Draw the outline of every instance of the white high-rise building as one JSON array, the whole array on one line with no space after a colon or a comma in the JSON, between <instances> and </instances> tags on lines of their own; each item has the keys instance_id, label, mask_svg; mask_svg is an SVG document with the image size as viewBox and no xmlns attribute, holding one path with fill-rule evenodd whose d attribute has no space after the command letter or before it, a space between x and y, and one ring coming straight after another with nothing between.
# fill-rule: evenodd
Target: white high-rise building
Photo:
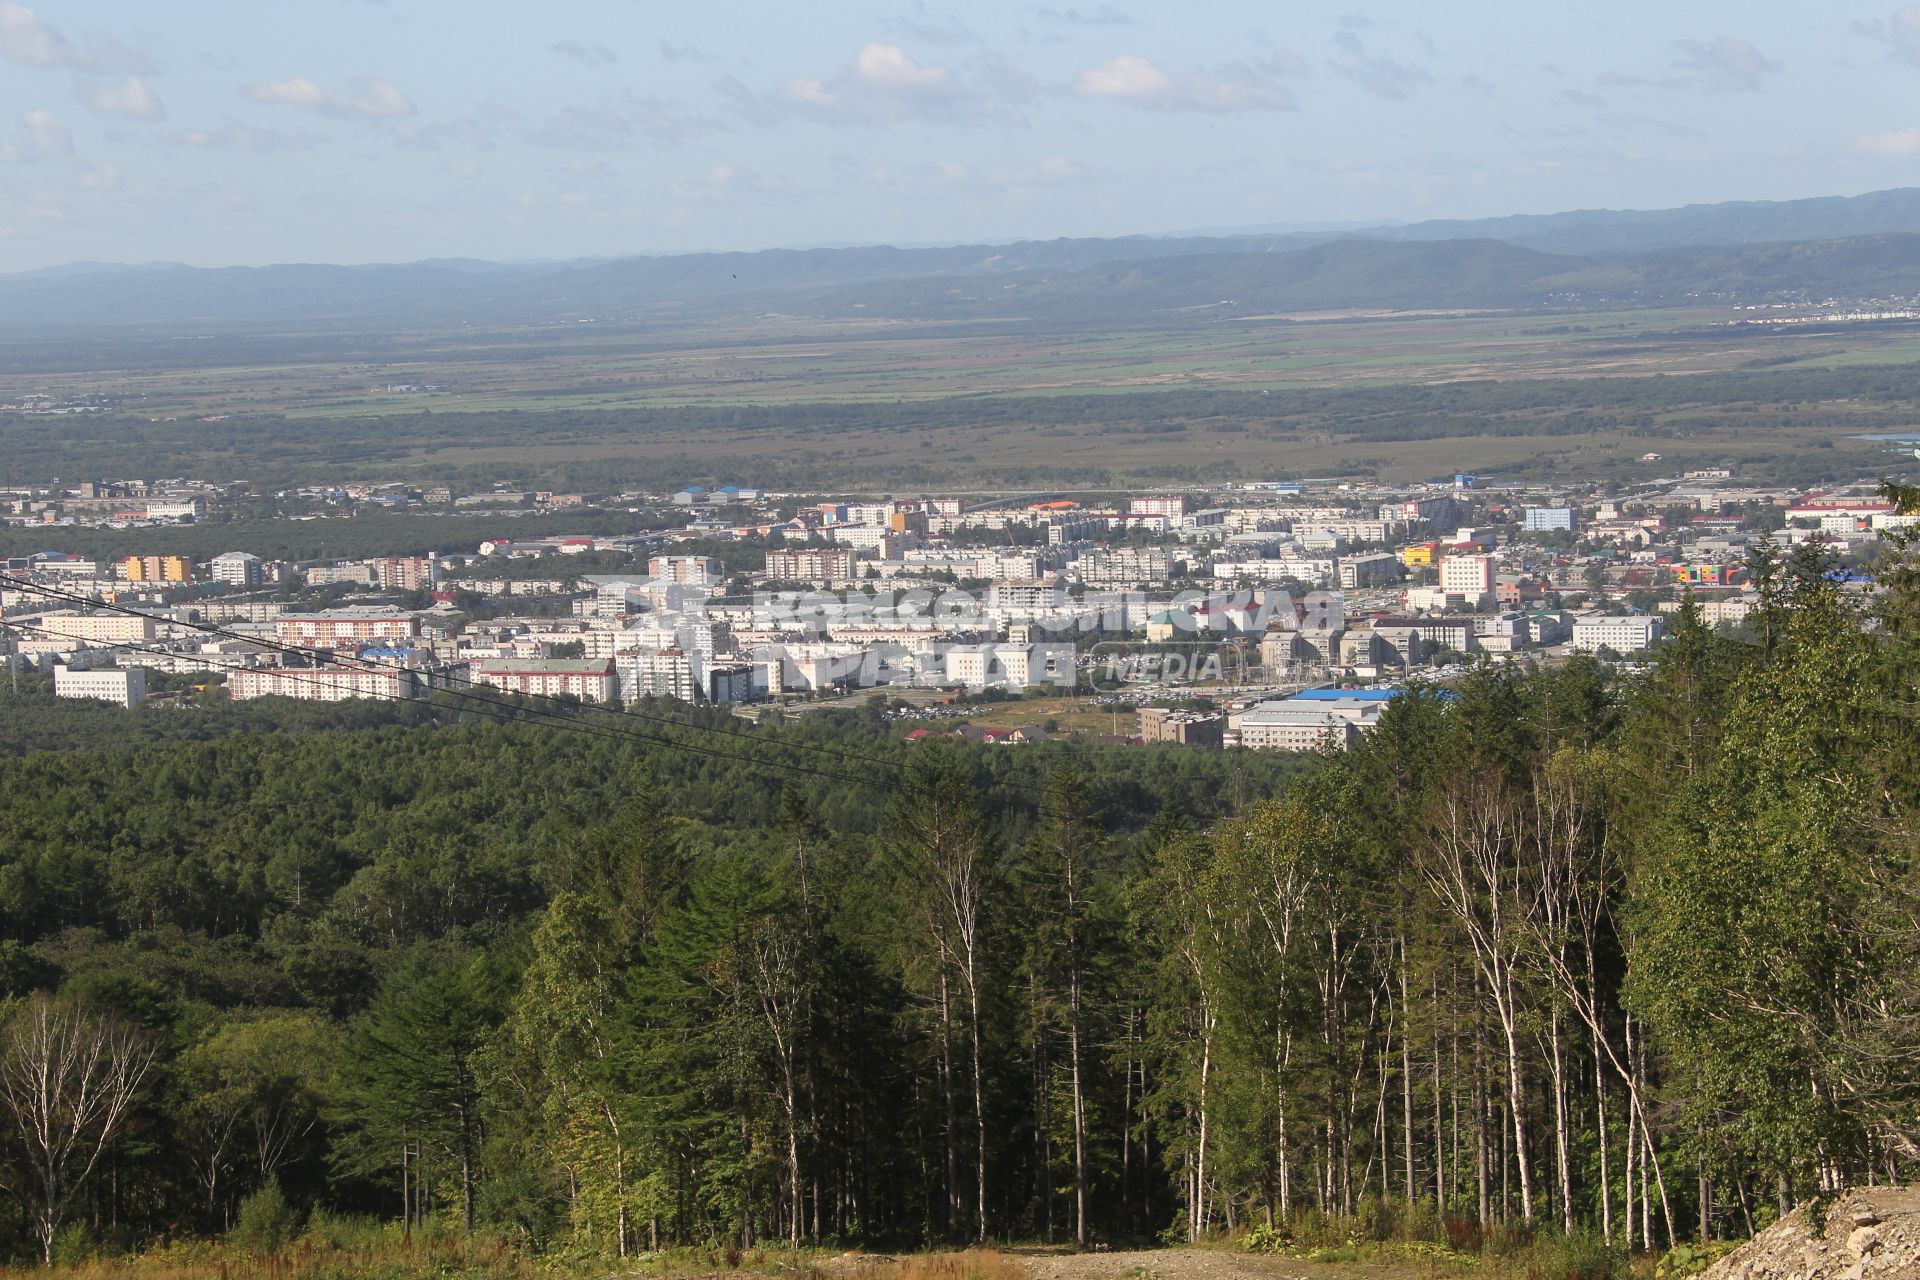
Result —
<instances>
[{"instance_id":1,"label":"white high-rise building","mask_svg":"<svg viewBox=\"0 0 1920 1280\"><path fill-rule=\"evenodd\" d=\"M1494 574L1492 557L1483 555L1454 555L1443 560L1440 567L1440 589L1449 595L1459 595L1467 608L1484 608L1494 592Z\"/></svg>"},{"instance_id":2,"label":"white high-rise building","mask_svg":"<svg viewBox=\"0 0 1920 1280\"><path fill-rule=\"evenodd\" d=\"M654 578L683 586L706 587L716 584L720 578L714 559L707 556L653 556L648 563L648 574Z\"/></svg>"},{"instance_id":3,"label":"white high-rise building","mask_svg":"<svg viewBox=\"0 0 1920 1280\"><path fill-rule=\"evenodd\" d=\"M259 557L245 551L232 551L213 557L209 565L213 581L239 589L245 589L261 585L264 581L264 566Z\"/></svg>"},{"instance_id":4,"label":"white high-rise building","mask_svg":"<svg viewBox=\"0 0 1920 1280\"><path fill-rule=\"evenodd\" d=\"M1524 529L1530 532L1547 531L1570 531L1575 528L1576 512L1572 507L1525 507L1524 512Z\"/></svg>"}]
</instances>

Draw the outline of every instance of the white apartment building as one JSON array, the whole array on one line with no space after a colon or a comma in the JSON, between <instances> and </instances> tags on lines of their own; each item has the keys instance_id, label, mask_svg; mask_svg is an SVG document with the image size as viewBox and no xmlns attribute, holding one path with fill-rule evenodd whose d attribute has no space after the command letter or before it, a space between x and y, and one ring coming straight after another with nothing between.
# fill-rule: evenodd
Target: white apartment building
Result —
<instances>
[{"instance_id":1,"label":"white apartment building","mask_svg":"<svg viewBox=\"0 0 1920 1280\"><path fill-rule=\"evenodd\" d=\"M470 668L470 676L475 683L531 696L571 695L585 702L613 703L618 696L618 680L613 659L485 659L474 662Z\"/></svg>"},{"instance_id":2,"label":"white apartment building","mask_svg":"<svg viewBox=\"0 0 1920 1280\"><path fill-rule=\"evenodd\" d=\"M243 551L232 551L213 557L209 564L212 581L242 590L262 585L265 579L264 565L258 556Z\"/></svg>"},{"instance_id":3,"label":"white apartment building","mask_svg":"<svg viewBox=\"0 0 1920 1280\"><path fill-rule=\"evenodd\" d=\"M1030 618L1051 614L1065 605L1067 598L1064 584L1057 580L1034 579L998 581L990 585L988 593L988 611L996 617Z\"/></svg>"},{"instance_id":4,"label":"white apartment building","mask_svg":"<svg viewBox=\"0 0 1920 1280\"><path fill-rule=\"evenodd\" d=\"M1279 557L1267 559L1239 560L1220 560L1211 565L1211 577L1224 582L1256 581L1269 582L1290 580L1318 587L1333 586L1335 570L1335 560L1297 557Z\"/></svg>"},{"instance_id":5,"label":"white apartment building","mask_svg":"<svg viewBox=\"0 0 1920 1280\"><path fill-rule=\"evenodd\" d=\"M705 556L656 556L649 559L648 572L652 578L683 586L709 587L721 580L713 558Z\"/></svg>"},{"instance_id":6,"label":"white apartment building","mask_svg":"<svg viewBox=\"0 0 1920 1280\"><path fill-rule=\"evenodd\" d=\"M229 699L240 700L270 696L302 700L331 702L362 698L412 698L419 693L416 673L404 669L380 666L343 665L313 669L248 668L231 672L227 684Z\"/></svg>"},{"instance_id":7,"label":"white apartment building","mask_svg":"<svg viewBox=\"0 0 1920 1280\"><path fill-rule=\"evenodd\" d=\"M1353 590L1399 581L1404 569L1399 557L1389 552L1374 553L1342 557L1337 562L1338 584L1342 589Z\"/></svg>"},{"instance_id":8,"label":"white apartment building","mask_svg":"<svg viewBox=\"0 0 1920 1280\"><path fill-rule=\"evenodd\" d=\"M336 585L349 585L370 587L374 585L374 571L371 565L363 562L347 562L309 566L302 572L309 586Z\"/></svg>"},{"instance_id":9,"label":"white apartment building","mask_svg":"<svg viewBox=\"0 0 1920 1280\"><path fill-rule=\"evenodd\" d=\"M527 632L525 639L535 644L550 649L555 646L577 644L581 646L580 655L585 658L594 659L612 658L620 644L631 641L628 634L622 631L600 627L580 630L570 629L535 629Z\"/></svg>"},{"instance_id":10,"label":"white apartment building","mask_svg":"<svg viewBox=\"0 0 1920 1280\"><path fill-rule=\"evenodd\" d=\"M1524 509L1523 526L1526 531L1533 532L1556 531L1573 531L1576 523L1576 510L1568 507L1530 507Z\"/></svg>"},{"instance_id":11,"label":"white apartment building","mask_svg":"<svg viewBox=\"0 0 1920 1280\"><path fill-rule=\"evenodd\" d=\"M56 697L107 701L129 709L144 702L146 694L144 669L138 668L89 670L78 670L58 665L54 672L54 689Z\"/></svg>"},{"instance_id":12,"label":"white apartment building","mask_svg":"<svg viewBox=\"0 0 1920 1280\"><path fill-rule=\"evenodd\" d=\"M893 547L906 545L907 535L893 531L883 524L869 525L836 525L829 528L828 533L837 544L859 551L877 552L881 558L889 558L889 552Z\"/></svg>"},{"instance_id":13,"label":"white apartment building","mask_svg":"<svg viewBox=\"0 0 1920 1280\"><path fill-rule=\"evenodd\" d=\"M1575 649L1584 652L1596 652L1604 647L1622 655L1645 651L1663 632L1662 620L1656 615L1600 615L1574 620L1572 642Z\"/></svg>"},{"instance_id":14,"label":"white apartment building","mask_svg":"<svg viewBox=\"0 0 1920 1280\"><path fill-rule=\"evenodd\" d=\"M855 556L850 548L801 548L788 550L770 550L765 553L765 573L769 578L782 581L828 581L850 579L854 573Z\"/></svg>"},{"instance_id":15,"label":"white apartment building","mask_svg":"<svg viewBox=\"0 0 1920 1280\"><path fill-rule=\"evenodd\" d=\"M1494 570L1492 557L1483 555L1456 555L1447 557L1440 563L1439 586L1445 593L1460 595L1468 608L1481 608L1494 593Z\"/></svg>"},{"instance_id":16,"label":"white apartment building","mask_svg":"<svg viewBox=\"0 0 1920 1280\"><path fill-rule=\"evenodd\" d=\"M439 560L431 556L386 556L364 561L369 570L373 585L386 590L431 591L440 584Z\"/></svg>"},{"instance_id":17,"label":"white apartment building","mask_svg":"<svg viewBox=\"0 0 1920 1280\"><path fill-rule=\"evenodd\" d=\"M1383 543L1398 535L1402 527L1402 523L1383 520L1294 521L1292 533L1301 540L1311 539L1333 543Z\"/></svg>"},{"instance_id":18,"label":"white apartment building","mask_svg":"<svg viewBox=\"0 0 1920 1280\"><path fill-rule=\"evenodd\" d=\"M32 623L39 632L92 645L149 644L156 639L156 620L150 616L125 614L85 614L74 612L61 612L42 616Z\"/></svg>"},{"instance_id":19,"label":"white apartment building","mask_svg":"<svg viewBox=\"0 0 1920 1280\"><path fill-rule=\"evenodd\" d=\"M1183 496L1137 496L1129 500L1129 514L1139 516L1156 516L1178 521L1185 516L1187 509L1187 499Z\"/></svg>"},{"instance_id":20,"label":"white apartment building","mask_svg":"<svg viewBox=\"0 0 1920 1280\"><path fill-rule=\"evenodd\" d=\"M1383 521L1395 521L1407 523L1430 520L1437 520L1454 512L1456 508L1451 495L1441 495L1414 499L1382 503L1378 509L1378 518Z\"/></svg>"},{"instance_id":21,"label":"white apartment building","mask_svg":"<svg viewBox=\"0 0 1920 1280\"><path fill-rule=\"evenodd\" d=\"M205 514L204 504L198 499L179 501L150 501L144 506L146 517L153 520L168 519L174 520L189 519L198 519Z\"/></svg>"},{"instance_id":22,"label":"white apartment building","mask_svg":"<svg viewBox=\"0 0 1920 1280\"><path fill-rule=\"evenodd\" d=\"M1087 551L1073 563L1073 572L1083 582L1109 584L1164 581L1171 576L1173 561L1171 553L1163 549L1119 548Z\"/></svg>"},{"instance_id":23,"label":"white apartment building","mask_svg":"<svg viewBox=\"0 0 1920 1280\"><path fill-rule=\"evenodd\" d=\"M1001 682L1010 688L1023 688L1045 684L1071 686L1075 680L1075 649L1071 644L1003 644L992 649Z\"/></svg>"},{"instance_id":24,"label":"white apartment building","mask_svg":"<svg viewBox=\"0 0 1920 1280\"><path fill-rule=\"evenodd\" d=\"M275 620L275 638L282 645L325 648L341 648L416 638L420 633L420 618L414 613L378 608L351 607L312 613L284 614Z\"/></svg>"},{"instance_id":25,"label":"white apartment building","mask_svg":"<svg viewBox=\"0 0 1920 1280\"><path fill-rule=\"evenodd\" d=\"M690 656L680 648L669 648L629 650L618 655L615 660L622 695L628 703L645 696L672 697L689 702L697 701L698 685Z\"/></svg>"},{"instance_id":26,"label":"white apartment building","mask_svg":"<svg viewBox=\"0 0 1920 1280\"><path fill-rule=\"evenodd\" d=\"M994 645L957 645L948 647L944 653L946 682L974 688L988 686L994 662Z\"/></svg>"}]
</instances>

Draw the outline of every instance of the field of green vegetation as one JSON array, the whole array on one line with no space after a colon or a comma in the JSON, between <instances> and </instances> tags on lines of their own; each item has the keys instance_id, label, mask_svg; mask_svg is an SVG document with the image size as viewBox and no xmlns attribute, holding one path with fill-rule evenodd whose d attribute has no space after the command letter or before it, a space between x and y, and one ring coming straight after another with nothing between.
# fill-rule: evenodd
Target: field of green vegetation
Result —
<instances>
[{"instance_id":1,"label":"field of green vegetation","mask_svg":"<svg viewBox=\"0 0 1920 1280\"><path fill-rule=\"evenodd\" d=\"M1222 332L1112 333L1057 340L914 333L811 344L748 343L729 355L711 347L632 360L679 362L693 392L680 396L582 367L617 355L551 355L515 346L475 354L469 378L502 382L476 401L458 394L368 393L368 386L427 373L328 363L218 366L66 377L12 375L8 394L106 395L113 412L55 418L0 414L0 482L91 475L184 474L273 485L311 480L408 479L470 488L500 482L597 491L731 481L814 491L1087 487L1341 475L1402 482L1457 472L1620 483L1713 463L1789 484L1853 478L1888 466L1886 448L1850 438L1861 433L1910 429L1920 414L1909 332L1863 327L1829 336L1642 327L1647 319L1562 318L1394 317L1300 326L1318 354L1258 354L1249 338ZM756 400L723 364L789 364ZM1073 361L1069 378L1048 362Z\"/></svg>"},{"instance_id":2,"label":"field of green vegetation","mask_svg":"<svg viewBox=\"0 0 1920 1280\"><path fill-rule=\"evenodd\" d=\"M1721 372L1801 362L1903 363L1914 357L1914 324L1785 329L1727 324L1740 314L1726 307L1564 312L1331 312L1207 321L1163 318L1097 327L1036 327L1020 321L946 324L772 319L669 328L396 335L342 357L337 339L283 335L246 344L121 341L108 349L76 351L73 371L30 369L17 352L0 351L0 403L35 393L65 398L102 397L142 417L277 412L300 418L480 411L606 410L691 406L871 403L990 396L1114 394L1170 388L1286 389L1497 378L1514 379Z\"/></svg>"}]
</instances>

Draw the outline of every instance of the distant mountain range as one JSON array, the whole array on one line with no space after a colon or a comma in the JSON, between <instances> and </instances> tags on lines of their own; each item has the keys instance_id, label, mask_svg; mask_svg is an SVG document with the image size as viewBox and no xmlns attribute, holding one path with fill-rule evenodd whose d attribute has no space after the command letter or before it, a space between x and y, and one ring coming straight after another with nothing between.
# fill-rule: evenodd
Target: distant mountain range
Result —
<instances>
[{"instance_id":1,"label":"distant mountain range","mask_svg":"<svg viewBox=\"0 0 1920 1280\"><path fill-rule=\"evenodd\" d=\"M1646 304L1702 296L1736 300L1920 294L1920 188L1849 197L1698 205L1659 211L1591 211L1385 226L1358 231L1059 240L925 248L866 247L675 255L554 264L503 264L461 259L349 267L301 264L225 269L84 263L0 277L0 331L15 334L102 329L338 329L389 325L498 326L589 320L620 323L709 320L769 313L827 317L1024 320L1078 324L1294 311Z\"/></svg>"}]
</instances>

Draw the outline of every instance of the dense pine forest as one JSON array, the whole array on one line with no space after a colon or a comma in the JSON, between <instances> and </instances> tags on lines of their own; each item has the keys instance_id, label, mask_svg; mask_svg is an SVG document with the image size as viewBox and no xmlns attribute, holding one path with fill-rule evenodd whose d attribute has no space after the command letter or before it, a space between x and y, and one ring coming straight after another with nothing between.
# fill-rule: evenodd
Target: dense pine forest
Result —
<instances>
[{"instance_id":1,"label":"dense pine forest","mask_svg":"<svg viewBox=\"0 0 1920 1280\"><path fill-rule=\"evenodd\" d=\"M23 1260L226 1232L265 1204L489 1233L546 1255L611 1258L681 1244L1190 1240L1220 1233L1267 1244L1330 1218L1358 1233L1420 1227L1459 1247L1499 1230L1581 1233L1655 1251L1694 1236L1742 1237L1793 1203L1855 1182L1910 1178L1920 1148L1920 880L1915 878L1920 584L1906 548L1890 549L1870 594L1831 579L1816 553L1761 568L1762 607L1738 636L1708 631L1689 606L1647 667L1484 665L1449 687L1408 693L1356 750L1301 760L1173 748L912 746L864 717L713 736L589 734L557 722L467 723L455 712L266 732L252 719L200 741L101 737L0 761L0 1103L9 1209L0 1251Z\"/></svg>"}]
</instances>

